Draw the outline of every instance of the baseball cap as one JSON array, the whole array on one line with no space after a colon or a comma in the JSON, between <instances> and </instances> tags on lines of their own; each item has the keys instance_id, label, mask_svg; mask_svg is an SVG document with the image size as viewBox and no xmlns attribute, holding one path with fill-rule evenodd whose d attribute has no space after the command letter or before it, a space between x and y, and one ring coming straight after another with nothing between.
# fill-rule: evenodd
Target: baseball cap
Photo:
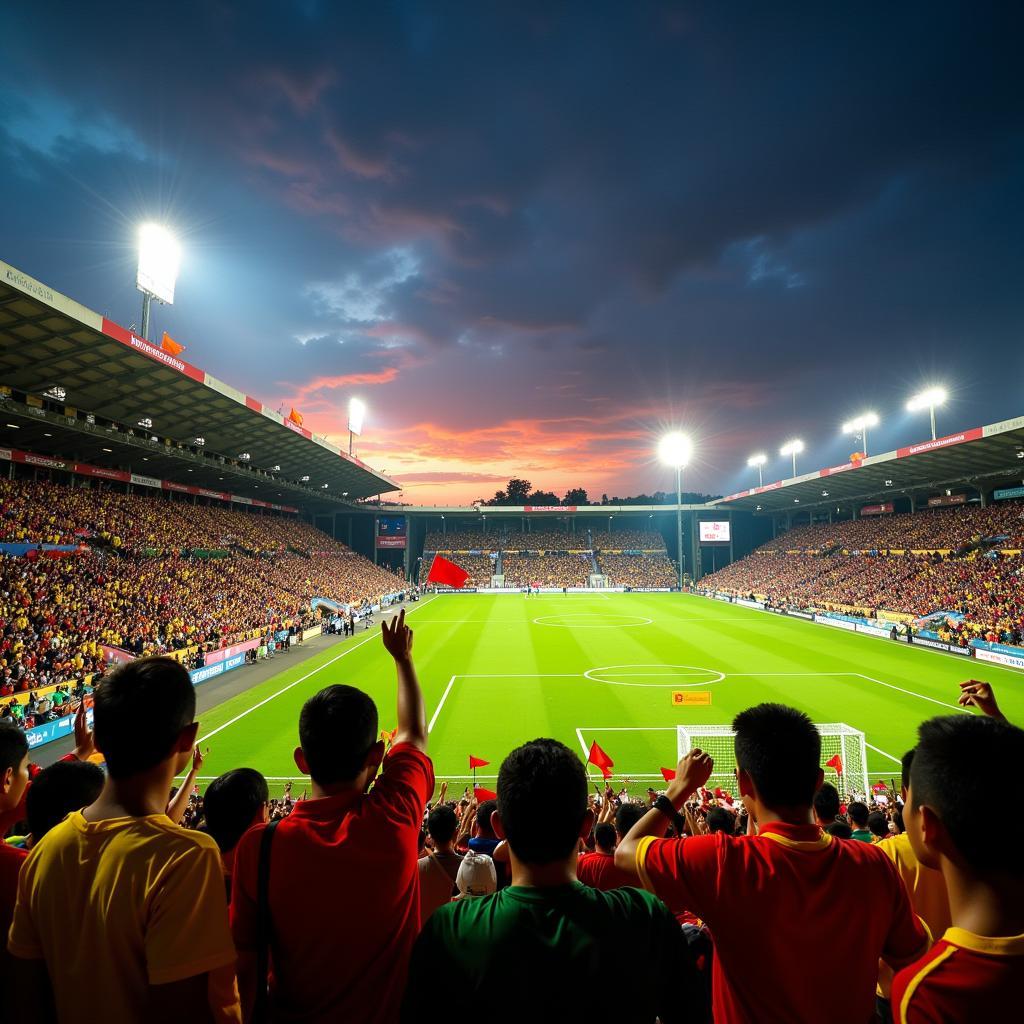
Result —
<instances>
[{"instance_id":1,"label":"baseball cap","mask_svg":"<svg viewBox=\"0 0 1024 1024\"><path fill-rule=\"evenodd\" d=\"M481 896L491 894L496 891L496 873L494 863L491 857L470 851L464 857L458 871L456 883L461 896Z\"/></svg>"}]
</instances>

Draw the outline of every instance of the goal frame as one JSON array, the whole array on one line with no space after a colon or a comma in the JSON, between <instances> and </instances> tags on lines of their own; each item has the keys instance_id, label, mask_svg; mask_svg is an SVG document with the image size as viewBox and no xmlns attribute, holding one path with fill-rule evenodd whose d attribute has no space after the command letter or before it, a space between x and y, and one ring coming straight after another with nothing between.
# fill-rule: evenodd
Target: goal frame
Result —
<instances>
[{"instance_id":1,"label":"goal frame","mask_svg":"<svg viewBox=\"0 0 1024 1024\"><path fill-rule=\"evenodd\" d=\"M823 740L835 738L836 744L823 745L822 758L826 761L832 754L831 747L835 746L842 759L844 769L841 775L823 764L825 780L835 785L842 799L846 802L856 795L869 799L871 791L868 779L865 734L844 723L814 723ZM680 760L694 746L705 749L700 739L707 738L718 742L706 745L715 748L710 751L716 760L708 785L728 789L735 786L735 759L733 742L735 734L730 725L692 725L676 725L677 739L677 755ZM722 740L728 740L727 753L723 758Z\"/></svg>"}]
</instances>

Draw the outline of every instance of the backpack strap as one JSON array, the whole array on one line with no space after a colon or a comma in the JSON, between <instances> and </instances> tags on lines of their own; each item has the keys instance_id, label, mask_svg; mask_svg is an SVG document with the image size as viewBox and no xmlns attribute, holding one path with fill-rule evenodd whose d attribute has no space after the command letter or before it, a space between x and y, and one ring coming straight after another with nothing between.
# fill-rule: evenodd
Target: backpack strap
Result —
<instances>
[{"instance_id":1,"label":"backpack strap","mask_svg":"<svg viewBox=\"0 0 1024 1024\"><path fill-rule=\"evenodd\" d=\"M271 852L274 833L281 819L277 819L268 823L264 829L261 837L258 866L257 886L257 989L252 1020L254 1024L265 1024L268 1020L269 951L272 929L272 921L269 903L269 885Z\"/></svg>"}]
</instances>

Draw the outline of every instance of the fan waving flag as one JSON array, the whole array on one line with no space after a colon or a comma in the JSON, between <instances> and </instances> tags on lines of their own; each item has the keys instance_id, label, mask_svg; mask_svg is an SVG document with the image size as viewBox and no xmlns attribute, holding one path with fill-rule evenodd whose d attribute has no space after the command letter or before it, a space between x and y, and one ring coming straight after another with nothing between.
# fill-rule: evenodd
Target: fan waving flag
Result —
<instances>
[{"instance_id":1,"label":"fan waving flag","mask_svg":"<svg viewBox=\"0 0 1024 1024\"><path fill-rule=\"evenodd\" d=\"M613 761L600 747L596 741L593 742L588 755L587 762L593 764L600 769L605 780L612 776L611 768L615 765Z\"/></svg>"},{"instance_id":2,"label":"fan waving flag","mask_svg":"<svg viewBox=\"0 0 1024 1024\"><path fill-rule=\"evenodd\" d=\"M838 775L843 775L843 764L841 756L838 753L826 762L826 766L833 768Z\"/></svg>"},{"instance_id":3,"label":"fan waving flag","mask_svg":"<svg viewBox=\"0 0 1024 1024\"><path fill-rule=\"evenodd\" d=\"M456 589L463 588L470 574L455 563L448 560L439 555L435 555L428 574L426 583L433 582L450 586Z\"/></svg>"},{"instance_id":4,"label":"fan waving flag","mask_svg":"<svg viewBox=\"0 0 1024 1024\"><path fill-rule=\"evenodd\" d=\"M497 792L478 786L473 788L474 796L477 801L478 805L483 802L489 800L497 800Z\"/></svg>"},{"instance_id":5,"label":"fan waving flag","mask_svg":"<svg viewBox=\"0 0 1024 1024\"><path fill-rule=\"evenodd\" d=\"M469 767L471 770L487 766L491 763L486 760L476 757L473 755L469 755Z\"/></svg>"}]
</instances>

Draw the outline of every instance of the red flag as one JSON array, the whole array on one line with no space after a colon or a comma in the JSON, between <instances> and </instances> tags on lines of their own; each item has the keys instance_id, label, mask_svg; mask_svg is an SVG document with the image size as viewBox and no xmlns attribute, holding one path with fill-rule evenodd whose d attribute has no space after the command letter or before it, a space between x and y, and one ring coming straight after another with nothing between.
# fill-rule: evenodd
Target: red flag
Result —
<instances>
[{"instance_id":1,"label":"red flag","mask_svg":"<svg viewBox=\"0 0 1024 1024\"><path fill-rule=\"evenodd\" d=\"M163 332L160 348L165 352L173 356L176 356L183 352L185 347L175 341L165 332Z\"/></svg>"},{"instance_id":2,"label":"red flag","mask_svg":"<svg viewBox=\"0 0 1024 1024\"><path fill-rule=\"evenodd\" d=\"M667 783L671 783L676 778L676 769L672 768L666 768L662 767L660 770L664 779Z\"/></svg>"},{"instance_id":3,"label":"red flag","mask_svg":"<svg viewBox=\"0 0 1024 1024\"><path fill-rule=\"evenodd\" d=\"M469 577L469 573L456 564L439 555L435 555L428 574L426 582L434 582L458 589L464 586Z\"/></svg>"},{"instance_id":4,"label":"red flag","mask_svg":"<svg viewBox=\"0 0 1024 1024\"><path fill-rule=\"evenodd\" d=\"M291 406L288 418L298 426L302 426L303 422L303 416L292 407Z\"/></svg>"},{"instance_id":5,"label":"red flag","mask_svg":"<svg viewBox=\"0 0 1024 1024\"><path fill-rule=\"evenodd\" d=\"M469 767L471 770L490 765L489 761L476 757L473 755L469 755Z\"/></svg>"},{"instance_id":6,"label":"red flag","mask_svg":"<svg viewBox=\"0 0 1024 1024\"><path fill-rule=\"evenodd\" d=\"M843 774L843 764L841 756L838 753L826 762L826 766L833 768L839 776Z\"/></svg>"},{"instance_id":7,"label":"red flag","mask_svg":"<svg viewBox=\"0 0 1024 1024\"><path fill-rule=\"evenodd\" d=\"M593 742L588 755L587 761L598 767L601 771L604 778L609 779L613 773L609 770L614 766L613 760L600 747L596 742Z\"/></svg>"},{"instance_id":8,"label":"red flag","mask_svg":"<svg viewBox=\"0 0 1024 1024\"><path fill-rule=\"evenodd\" d=\"M478 786L474 788L474 797L477 801L478 805L483 802L489 800L497 800L497 792Z\"/></svg>"},{"instance_id":9,"label":"red flag","mask_svg":"<svg viewBox=\"0 0 1024 1024\"><path fill-rule=\"evenodd\" d=\"M877 793L886 793L888 786L883 782L877 782L872 785L872 792Z\"/></svg>"}]
</instances>

